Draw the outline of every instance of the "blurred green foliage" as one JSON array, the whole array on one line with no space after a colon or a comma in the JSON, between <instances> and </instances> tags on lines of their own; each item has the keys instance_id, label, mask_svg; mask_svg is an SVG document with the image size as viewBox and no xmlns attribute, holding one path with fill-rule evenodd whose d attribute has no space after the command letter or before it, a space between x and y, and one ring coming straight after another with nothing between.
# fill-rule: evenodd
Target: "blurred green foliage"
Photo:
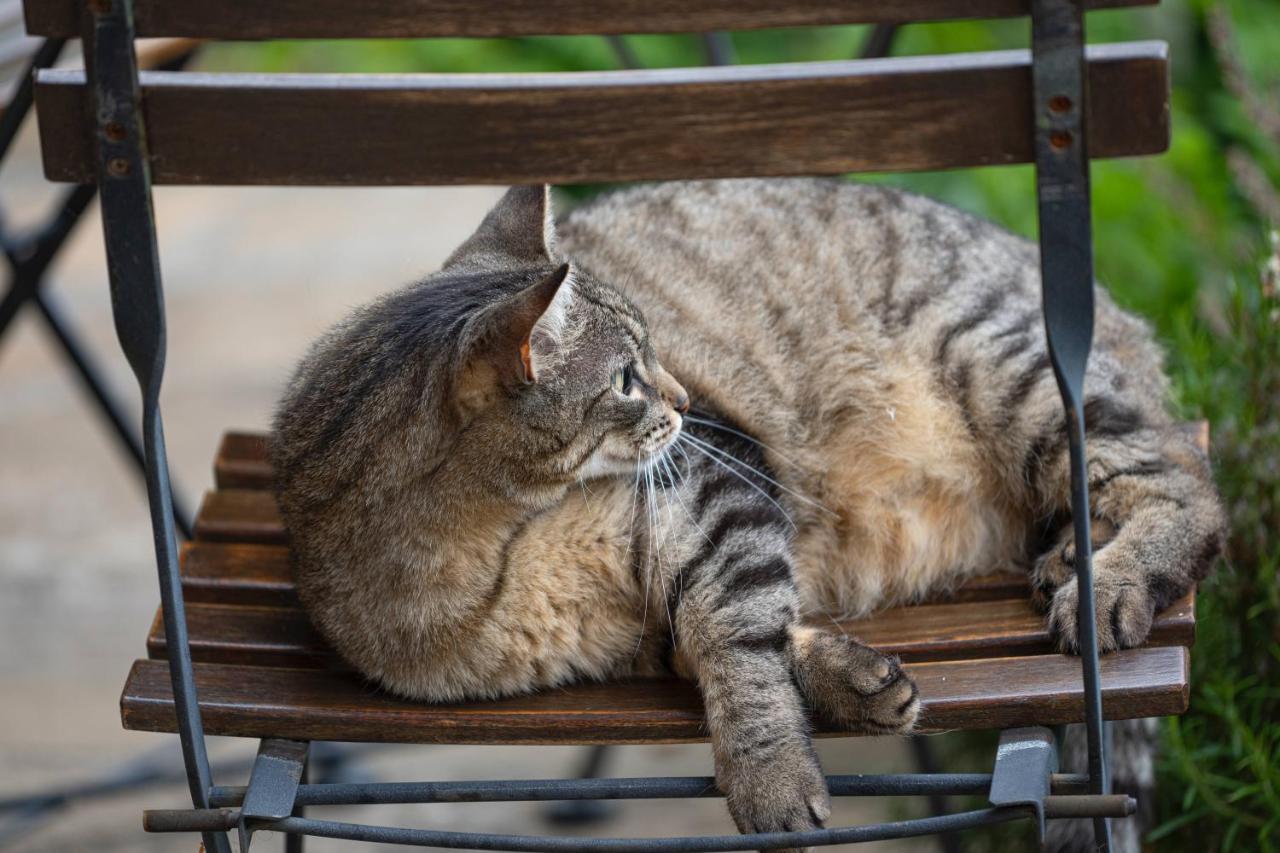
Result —
<instances>
[{"instance_id":1,"label":"blurred green foliage","mask_svg":"<svg viewBox=\"0 0 1280 853\"><path fill-rule=\"evenodd\" d=\"M1214 425L1215 465L1234 520L1229 558L1202 588L1191 712L1166 724L1160 771L1159 825L1147 838L1162 851L1272 850L1280 833L1280 602L1280 422L1280 312L1274 271L1268 281L1260 268L1271 250L1267 236L1280 214L1280 3L1276 0L1174 0L1157 7L1092 13L1088 22L1091 42L1157 38L1171 42L1173 140L1168 154L1154 158L1098 162L1092 167L1097 271L1121 303L1149 317L1166 345L1178 405L1187 418L1208 417ZM417 72L583 70L619 68L618 56L604 37L551 37L499 40L346 41L216 45L201 62L207 70ZM949 201L1032 237L1035 230L1034 175L1028 166L873 177ZM857 54L868 27L736 32L731 39L739 63L849 58ZM1028 45L1029 25L1023 20L912 25L900 29L893 51L899 55L1001 49ZM625 43L643 66L701 65L707 58L699 36L626 36Z\"/></svg>"}]
</instances>

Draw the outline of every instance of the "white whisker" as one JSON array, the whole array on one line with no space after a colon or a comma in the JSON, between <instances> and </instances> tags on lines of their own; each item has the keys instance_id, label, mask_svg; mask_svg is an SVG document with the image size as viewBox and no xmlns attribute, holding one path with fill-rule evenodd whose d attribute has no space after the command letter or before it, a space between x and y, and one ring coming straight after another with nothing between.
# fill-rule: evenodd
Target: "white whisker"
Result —
<instances>
[{"instance_id":1,"label":"white whisker","mask_svg":"<svg viewBox=\"0 0 1280 853\"><path fill-rule=\"evenodd\" d=\"M674 493L690 523L694 526L707 542L714 547L714 543L693 515L683 497L681 493L681 488L686 479L682 477L677 479L679 473L678 464L668 455L664 463L671 479ZM683 598L683 587L684 573L679 572L679 597ZM675 447L674 442L670 447Z\"/></svg>"},{"instance_id":2,"label":"white whisker","mask_svg":"<svg viewBox=\"0 0 1280 853\"><path fill-rule=\"evenodd\" d=\"M709 443L686 433L685 437L696 446L700 446L741 466L767 482L799 500L833 516L837 516L837 514L817 501L807 496L797 492L787 487L750 465Z\"/></svg>"},{"instance_id":3,"label":"white whisker","mask_svg":"<svg viewBox=\"0 0 1280 853\"><path fill-rule=\"evenodd\" d=\"M717 458L696 444L689 445L708 459L721 467L753 488L779 510L794 530L798 529L790 516L783 507L757 484L752 481L743 474Z\"/></svg>"},{"instance_id":4,"label":"white whisker","mask_svg":"<svg viewBox=\"0 0 1280 853\"><path fill-rule=\"evenodd\" d=\"M641 451L637 450L636 468L633 483L633 501L631 507L631 524L628 538L626 556L631 559L632 550L634 546L636 502L639 496L640 484L640 463ZM641 624L636 646L633 652L633 661L638 654L642 645L647 622L648 596L648 574L646 571L645 576Z\"/></svg>"},{"instance_id":5,"label":"white whisker","mask_svg":"<svg viewBox=\"0 0 1280 853\"><path fill-rule=\"evenodd\" d=\"M662 541L659 535L651 535L656 561L656 573L668 618L668 623L673 645L675 644L674 624L670 610L670 604L665 579L665 574L662 564L661 551ZM660 513L658 507L655 483L660 487L660 479L655 481L652 468L645 469L650 489L649 495L651 510L651 530L660 525Z\"/></svg>"},{"instance_id":6,"label":"white whisker","mask_svg":"<svg viewBox=\"0 0 1280 853\"><path fill-rule=\"evenodd\" d=\"M709 544L714 544L702 527L695 518L684 500L679 487L672 489L675 493L676 497L690 522L698 531ZM669 470L674 471L671 475L673 483L676 482L676 474L678 470L674 461L669 463Z\"/></svg>"},{"instance_id":7,"label":"white whisker","mask_svg":"<svg viewBox=\"0 0 1280 853\"><path fill-rule=\"evenodd\" d=\"M713 420L698 417L690 414L683 415L685 420L738 436L768 451L789 464L800 469L801 465L774 448L746 433Z\"/></svg>"}]
</instances>

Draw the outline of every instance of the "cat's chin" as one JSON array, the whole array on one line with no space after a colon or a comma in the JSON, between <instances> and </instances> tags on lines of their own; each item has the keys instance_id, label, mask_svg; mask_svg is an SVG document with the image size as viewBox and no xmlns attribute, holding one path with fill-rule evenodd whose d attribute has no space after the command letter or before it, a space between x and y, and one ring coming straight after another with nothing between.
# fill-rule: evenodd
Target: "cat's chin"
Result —
<instances>
[{"instance_id":1,"label":"cat's chin","mask_svg":"<svg viewBox=\"0 0 1280 853\"><path fill-rule=\"evenodd\" d=\"M632 476L638 468L636 459L620 459L600 450L593 454L582 467L578 474L579 480L586 481L608 477L625 476ZM646 464L641 460L640 465Z\"/></svg>"},{"instance_id":2,"label":"cat's chin","mask_svg":"<svg viewBox=\"0 0 1280 853\"><path fill-rule=\"evenodd\" d=\"M655 466L665 450L675 443L673 439L652 450L635 457L623 459L608 453L601 449L591 456L578 472L578 479L583 481L620 476L633 477L638 471L641 473Z\"/></svg>"}]
</instances>

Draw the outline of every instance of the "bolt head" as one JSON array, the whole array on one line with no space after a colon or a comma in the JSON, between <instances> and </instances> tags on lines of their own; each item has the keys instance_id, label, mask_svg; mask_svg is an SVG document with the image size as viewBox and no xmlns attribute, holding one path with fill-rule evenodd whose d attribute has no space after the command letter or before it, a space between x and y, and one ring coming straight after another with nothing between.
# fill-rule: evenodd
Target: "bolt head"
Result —
<instances>
[{"instance_id":1,"label":"bolt head","mask_svg":"<svg viewBox=\"0 0 1280 853\"><path fill-rule=\"evenodd\" d=\"M1049 108L1051 112L1058 114L1067 113L1073 106L1072 100L1068 96L1062 95L1058 95L1052 97L1049 101Z\"/></svg>"}]
</instances>

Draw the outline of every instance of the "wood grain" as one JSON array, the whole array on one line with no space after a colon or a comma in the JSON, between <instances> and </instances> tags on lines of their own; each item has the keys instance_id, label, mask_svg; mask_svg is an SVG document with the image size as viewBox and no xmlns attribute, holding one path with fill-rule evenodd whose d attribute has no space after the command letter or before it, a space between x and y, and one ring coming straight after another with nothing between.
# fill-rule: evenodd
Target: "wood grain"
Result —
<instances>
[{"instance_id":1,"label":"wood grain","mask_svg":"<svg viewBox=\"0 0 1280 853\"><path fill-rule=\"evenodd\" d=\"M1027 0L898 0L892 4L865 0L630 0L550 0L483 3L472 0L367 0L357 3L322 0L136 0L135 9L136 29L141 36L190 36L219 39L492 37L527 35L704 31L881 22L894 23L934 20L1011 17L1029 14ZM32 35L79 37L81 4L72 0L26 0L26 28ZM1086 8L1093 9L1152 4L1156 0L1086 0Z\"/></svg>"},{"instance_id":2,"label":"wood grain","mask_svg":"<svg viewBox=\"0 0 1280 853\"><path fill-rule=\"evenodd\" d=\"M705 740L702 709L695 687L680 681L638 681L604 685L589 684L497 701L437 705L401 700L377 690L353 675L313 669L292 669L196 663L195 670L203 719L207 734L316 740L474 744L558 743L649 743ZM1081 721L1083 713L1079 659L1055 655L908 664L925 704L922 725L925 730L984 729ZM1109 719L1178 714L1187 709L1188 657L1185 647L1131 649L1102 657L1103 709ZM167 663L139 660L132 668L121 699L122 718L126 729L174 732L176 728ZM839 734L818 721L820 734Z\"/></svg>"},{"instance_id":3,"label":"wood grain","mask_svg":"<svg viewBox=\"0 0 1280 853\"><path fill-rule=\"evenodd\" d=\"M990 53L760 66L514 75L259 75L148 72L141 75L153 179L159 184L365 185L563 183L921 170L1029 162L1033 156L1029 58L1027 50ZM1095 158L1163 152L1169 142L1166 45L1143 42L1089 47L1089 150ZM46 70L39 73L36 94L46 176L55 181L88 182L94 174L87 92L81 70Z\"/></svg>"},{"instance_id":4,"label":"wood grain","mask_svg":"<svg viewBox=\"0 0 1280 853\"><path fill-rule=\"evenodd\" d=\"M198 539L183 548L182 569L189 629L207 732L217 734L260 737L438 743L647 743L704 739L702 712L695 688L680 681L657 681L583 685L500 701L435 705L401 701L371 687L333 653L299 607L289 575L288 552L271 491L265 436L230 432L220 446L214 469L220 484L235 486L207 494L197 522ZM918 681L926 704L922 725L927 729L989 728L1079 721L1082 714L1079 659L1051 653L1043 619L1028 602L1025 578L1007 573L969 579L949 602L892 609L840 624L842 629L902 658ZM1181 713L1186 708L1189 686L1187 646L1194 642L1195 602L1190 594L1156 617L1149 646L1103 656L1104 712L1112 719ZM126 728L172 732L175 727L167 667L162 660L136 661L120 703ZM148 654L161 659L168 651L158 613L148 638ZM1185 426L1203 449L1209 444L1206 424ZM835 733L817 721L820 734Z\"/></svg>"},{"instance_id":5,"label":"wood grain","mask_svg":"<svg viewBox=\"0 0 1280 853\"><path fill-rule=\"evenodd\" d=\"M184 544L180 560L183 590L186 601L190 602L268 606L298 606L290 570L288 549L280 546L195 541Z\"/></svg>"},{"instance_id":6,"label":"wood grain","mask_svg":"<svg viewBox=\"0 0 1280 853\"><path fill-rule=\"evenodd\" d=\"M197 540L252 544L287 544L287 537L272 492L259 489L222 489L206 493L196 516L193 533Z\"/></svg>"},{"instance_id":7,"label":"wood grain","mask_svg":"<svg viewBox=\"0 0 1280 853\"><path fill-rule=\"evenodd\" d=\"M222 438L214 460L214 478L217 488L267 489L272 487L273 472L268 457L268 435L264 433L255 433L228 431Z\"/></svg>"},{"instance_id":8,"label":"wood grain","mask_svg":"<svg viewBox=\"0 0 1280 853\"><path fill-rule=\"evenodd\" d=\"M1045 654L1055 651L1043 615L1035 610L1027 597L993 601L918 605L883 610L862 619L838 621L839 629L887 653L899 655L905 662ZM192 602L186 608L190 647L194 660L216 663L244 663L262 666L310 666L346 668L336 654L315 629L304 611L296 607L235 606ZM1147 645L1190 645L1194 642L1194 595L1186 595L1155 618ZM167 644L158 611L148 638L148 655L156 659L167 657ZM829 629L825 619L814 624Z\"/></svg>"}]
</instances>

